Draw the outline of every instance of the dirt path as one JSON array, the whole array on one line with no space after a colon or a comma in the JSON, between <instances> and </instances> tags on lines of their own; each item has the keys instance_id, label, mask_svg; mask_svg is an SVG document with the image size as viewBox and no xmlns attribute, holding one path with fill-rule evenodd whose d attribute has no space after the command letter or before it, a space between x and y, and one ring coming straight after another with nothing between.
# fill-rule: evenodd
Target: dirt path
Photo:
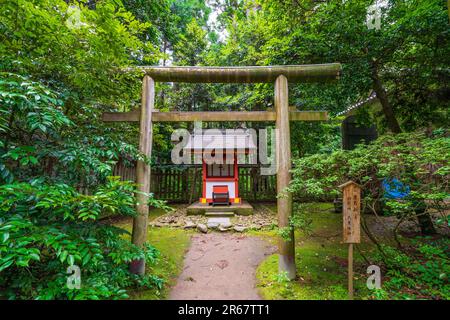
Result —
<instances>
[{"instance_id":1,"label":"dirt path","mask_svg":"<svg viewBox=\"0 0 450 320\"><path fill-rule=\"evenodd\" d=\"M257 292L256 285L255 270L265 257L275 252L275 247L260 238L238 234L210 233L212 234L201 234L193 236L191 246L185 257L183 270L171 292L170 299L174 300L191 299L261 299Z\"/></svg>"}]
</instances>

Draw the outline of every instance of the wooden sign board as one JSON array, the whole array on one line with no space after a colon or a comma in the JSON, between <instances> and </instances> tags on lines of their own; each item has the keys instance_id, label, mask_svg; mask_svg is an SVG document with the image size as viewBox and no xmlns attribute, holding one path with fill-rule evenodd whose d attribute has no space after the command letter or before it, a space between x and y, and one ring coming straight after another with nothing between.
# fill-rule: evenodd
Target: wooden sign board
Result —
<instances>
[{"instance_id":1,"label":"wooden sign board","mask_svg":"<svg viewBox=\"0 0 450 320\"><path fill-rule=\"evenodd\" d=\"M356 182L350 181L340 186L339 186L343 191L343 243L360 243L360 206L361 188Z\"/></svg>"}]
</instances>

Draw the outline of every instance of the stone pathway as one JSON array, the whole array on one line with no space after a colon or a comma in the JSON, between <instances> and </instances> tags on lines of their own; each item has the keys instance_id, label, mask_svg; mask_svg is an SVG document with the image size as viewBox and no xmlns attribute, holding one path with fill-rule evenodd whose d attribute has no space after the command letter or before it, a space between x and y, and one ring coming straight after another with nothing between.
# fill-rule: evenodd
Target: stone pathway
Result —
<instances>
[{"instance_id":1,"label":"stone pathway","mask_svg":"<svg viewBox=\"0 0 450 320\"><path fill-rule=\"evenodd\" d=\"M266 241L256 237L233 233L217 233L193 235L191 246L185 257L183 270L170 294L171 300L198 299L216 300L221 299L225 300L238 299L261 299L257 291L255 273L257 266L263 261L265 257L275 252L276 248Z\"/></svg>"}]
</instances>

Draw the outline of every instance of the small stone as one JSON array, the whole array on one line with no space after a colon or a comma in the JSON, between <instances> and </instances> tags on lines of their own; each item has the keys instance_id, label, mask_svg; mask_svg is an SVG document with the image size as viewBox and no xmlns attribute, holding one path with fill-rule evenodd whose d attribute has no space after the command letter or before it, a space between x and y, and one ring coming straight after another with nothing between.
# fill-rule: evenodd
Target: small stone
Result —
<instances>
[{"instance_id":1,"label":"small stone","mask_svg":"<svg viewBox=\"0 0 450 320\"><path fill-rule=\"evenodd\" d=\"M219 228L222 228L227 229L232 227L232 223L230 222L224 222L219 224Z\"/></svg>"},{"instance_id":2,"label":"small stone","mask_svg":"<svg viewBox=\"0 0 450 320\"><path fill-rule=\"evenodd\" d=\"M185 225L184 226L185 229L195 228L196 226L196 224L191 221L186 221Z\"/></svg>"},{"instance_id":3,"label":"small stone","mask_svg":"<svg viewBox=\"0 0 450 320\"><path fill-rule=\"evenodd\" d=\"M207 233L208 231L208 227L206 225L202 224L197 224L197 230L203 233Z\"/></svg>"},{"instance_id":4,"label":"small stone","mask_svg":"<svg viewBox=\"0 0 450 320\"><path fill-rule=\"evenodd\" d=\"M218 230L221 232L225 232L229 230L229 228L225 228L220 225L219 224Z\"/></svg>"},{"instance_id":5,"label":"small stone","mask_svg":"<svg viewBox=\"0 0 450 320\"><path fill-rule=\"evenodd\" d=\"M239 232L244 232L246 229L246 227L239 226L235 226L233 229L234 231Z\"/></svg>"},{"instance_id":6,"label":"small stone","mask_svg":"<svg viewBox=\"0 0 450 320\"><path fill-rule=\"evenodd\" d=\"M214 229L219 227L219 223L215 222L208 222L207 225L208 228Z\"/></svg>"}]
</instances>

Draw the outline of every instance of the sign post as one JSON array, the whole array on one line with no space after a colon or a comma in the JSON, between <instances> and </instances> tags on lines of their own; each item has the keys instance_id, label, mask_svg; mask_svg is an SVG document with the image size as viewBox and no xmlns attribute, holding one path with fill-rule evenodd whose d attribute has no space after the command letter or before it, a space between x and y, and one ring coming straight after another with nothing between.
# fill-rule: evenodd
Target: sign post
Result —
<instances>
[{"instance_id":1,"label":"sign post","mask_svg":"<svg viewBox=\"0 0 450 320\"><path fill-rule=\"evenodd\" d=\"M361 186L352 181L349 181L339 186L343 191L343 242L349 244L348 251L348 283L349 299L353 301L353 292L354 294L353 285L353 244L360 243L360 212Z\"/></svg>"}]
</instances>

